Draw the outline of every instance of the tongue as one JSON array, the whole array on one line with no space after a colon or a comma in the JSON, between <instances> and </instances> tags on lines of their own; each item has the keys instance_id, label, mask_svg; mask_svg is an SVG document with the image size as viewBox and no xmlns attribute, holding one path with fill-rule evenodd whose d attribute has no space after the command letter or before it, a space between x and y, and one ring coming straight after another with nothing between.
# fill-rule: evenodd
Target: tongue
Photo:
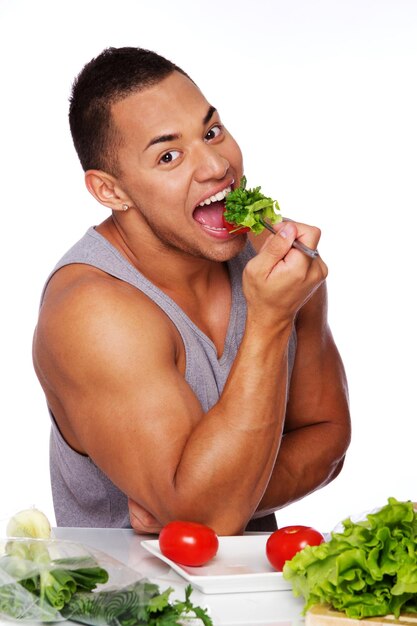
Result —
<instances>
[{"instance_id":1,"label":"tongue","mask_svg":"<svg viewBox=\"0 0 417 626\"><path fill-rule=\"evenodd\" d=\"M224 201L219 201L203 206L198 206L195 210L193 216L195 220L201 224L206 225L210 227L216 228L220 228L224 227L223 221L222 217L225 209Z\"/></svg>"}]
</instances>

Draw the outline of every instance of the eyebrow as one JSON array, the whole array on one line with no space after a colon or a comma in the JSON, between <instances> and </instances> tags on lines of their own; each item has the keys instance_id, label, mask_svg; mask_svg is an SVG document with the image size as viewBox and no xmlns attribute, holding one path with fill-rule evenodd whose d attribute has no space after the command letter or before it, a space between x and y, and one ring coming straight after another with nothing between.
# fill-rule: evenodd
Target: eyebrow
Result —
<instances>
[{"instance_id":1,"label":"eyebrow","mask_svg":"<svg viewBox=\"0 0 417 626\"><path fill-rule=\"evenodd\" d=\"M217 110L214 106L210 106L206 115L203 119L203 125L207 124L216 111Z\"/></svg>"},{"instance_id":2,"label":"eyebrow","mask_svg":"<svg viewBox=\"0 0 417 626\"><path fill-rule=\"evenodd\" d=\"M168 142L173 141L179 139L180 135L178 134L165 134L156 137L151 140L147 145L145 149L145 150L152 146L153 145L160 143Z\"/></svg>"},{"instance_id":3,"label":"eyebrow","mask_svg":"<svg viewBox=\"0 0 417 626\"><path fill-rule=\"evenodd\" d=\"M172 141L176 140L180 138L180 134L176 133L170 133L154 137L146 146L145 150L154 145L159 143L163 143ZM214 106L210 106L207 112L202 121L203 125L206 125L210 120L216 111L217 110Z\"/></svg>"}]
</instances>

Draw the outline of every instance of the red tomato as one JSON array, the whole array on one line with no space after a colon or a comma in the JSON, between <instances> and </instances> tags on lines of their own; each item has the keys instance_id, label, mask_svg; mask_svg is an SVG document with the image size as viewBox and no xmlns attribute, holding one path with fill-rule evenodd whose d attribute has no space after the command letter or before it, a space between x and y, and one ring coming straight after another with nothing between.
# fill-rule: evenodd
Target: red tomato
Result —
<instances>
[{"instance_id":1,"label":"red tomato","mask_svg":"<svg viewBox=\"0 0 417 626\"><path fill-rule=\"evenodd\" d=\"M324 540L323 535L314 528L300 525L294 525L281 528L270 535L266 544L266 554L269 561L274 568L278 571L282 571L285 562L292 559L294 555L308 545L313 546L321 544Z\"/></svg>"},{"instance_id":2,"label":"red tomato","mask_svg":"<svg viewBox=\"0 0 417 626\"><path fill-rule=\"evenodd\" d=\"M190 566L199 566L203 565L213 558L216 554L218 549L219 543L217 535L211 528L199 523L183 521L172 521L163 527L159 536L159 546L162 554L177 563Z\"/></svg>"},{"instance_id":3,"label":"red tomato","mask_svg":"<svg viewBox=\"0 0 417 626\"><path fill-rule=\"evenodd\" d=\"M238 232L239 234L250 231L250 228L246 227L243 227L243 226L239 228L236 224L233 224L228 221L227 222L223 214L223 225L229 232L234 231L235 231L236 235Z\"/></svg>"}]
</instances>

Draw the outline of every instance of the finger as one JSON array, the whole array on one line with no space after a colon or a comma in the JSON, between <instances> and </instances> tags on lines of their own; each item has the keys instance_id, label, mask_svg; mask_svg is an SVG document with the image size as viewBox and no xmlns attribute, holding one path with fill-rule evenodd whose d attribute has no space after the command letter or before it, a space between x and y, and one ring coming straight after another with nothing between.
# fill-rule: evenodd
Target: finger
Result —
<instances>
[{"instance_id":1,"label":"finger","mask_svg":"<svg viewBox=\"0 0 417 626\"><path fill-rule=\"evenodd\" d=\"M311 248L307 246L298 239L294 239L292 246L298 250L302 252L307 256L313 259L317 257L319 254L318 250ZM272 226L268 222L264 222L269 231L275 235L276 233Z\"/></svg>"},{"instance_id":2,"label":"finger","mask_svg":"<svg viewBox=\"0 0 417 626\"><path fill-rule=\"evenodd\" d=\"M162 528L162 524L155 519L152 524L150 520L146 522L136 517L131 511L130 516L130 522L133 529L137 534L159 534Z\"/></svg>"},{"instance_id":3,"label":"finger","mask_svg":"<svg viewBox=\"0 0 417 626\"><path fill-rule=\"evenodd\" d=\"M256 258L256 264L261 272L269 273L272 267L274 266L286 256L290 250L297 234L297 230L295 224L284 224L283 222L273 225L276 234L268 237L262 246Z\"/></svg>"},{"instance_id":4,"label":"finger","mask_svg":"<svg viewBox=\"0 0 417 626\"><path fill-rule=\"evenodd\" d=\"M140 505L130 498L128 498L130 520L132 528L138 533L153 533L151 534L159 533L163 525L149 512Z\"/></svg>"},{"instance_id":5,"label":"finger","mask_svg":"<svg viewBox=\"0 0 417 626\"><path fill-rule=\"evenodd\" d=\"M319 228L315 226L309 225L303 223L297 222L289 218L283 217L283 222L287 223L291 223L295 225L297 229L297 234L296 239L311 249L315 250L318 246L321 236L321 232Z\"/></svg>"}]
</instances>

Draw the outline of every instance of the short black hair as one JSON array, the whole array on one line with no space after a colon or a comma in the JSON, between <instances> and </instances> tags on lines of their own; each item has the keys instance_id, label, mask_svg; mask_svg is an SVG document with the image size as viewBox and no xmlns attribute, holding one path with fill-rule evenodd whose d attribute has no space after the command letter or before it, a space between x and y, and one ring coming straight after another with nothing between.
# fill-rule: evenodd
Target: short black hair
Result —
<instances>
[{"instance_id":1,"label":"short black hair","mask_svg":"<svg viewBox=\"0 0 417 626\"><path fill-rule=\"evenodd\" d=\"M132 93L148 88L158 83L175 71L187 75L181 68L162 56L152 51L134 47L125 47L119 48L109 47L85 65L73 83L70 99L69 118L70 128L75 148L84 171L91 169L100 169L117 176L119 171L116 149L121 139L111 117L111 106Z\"/></svg>"}]
</instances>

